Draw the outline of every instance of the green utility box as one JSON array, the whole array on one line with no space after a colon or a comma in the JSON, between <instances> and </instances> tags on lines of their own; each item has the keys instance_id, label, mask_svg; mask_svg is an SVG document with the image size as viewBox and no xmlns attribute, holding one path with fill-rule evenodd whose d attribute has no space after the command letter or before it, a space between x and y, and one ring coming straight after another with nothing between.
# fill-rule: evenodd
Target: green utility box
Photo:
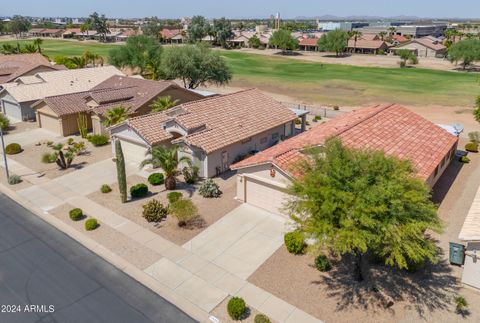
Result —
<instances>
[{"instance_id":1,"label":"green utility box","mask_svg":"<svg viewBox=\"0 0 480 323\"><path fill-rule=\"evenodd\" d=\"M465 246L461 244L450 242L449 253L449 258L450 264L454 264L460 266L464 264L465 252Z\"/></svg>"}]
</instances>

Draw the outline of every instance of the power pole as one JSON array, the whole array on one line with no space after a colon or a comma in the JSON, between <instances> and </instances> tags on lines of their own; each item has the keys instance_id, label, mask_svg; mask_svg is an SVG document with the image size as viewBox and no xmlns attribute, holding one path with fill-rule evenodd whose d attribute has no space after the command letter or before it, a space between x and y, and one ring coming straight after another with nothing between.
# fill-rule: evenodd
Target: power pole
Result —
<instances>
[{"instance_id":1,"label":"power pole","mask_svg":"<svg viewBox=\"0 0 480 323\"><path fill-rule=\"evenodd\" d=\"M3 130L1 126L0 127L0 133L2 149L4 160L5 167L6 173L7 182L9 182L9 173L7 159L5 149L4 139L3 134Z\"/></svg>"}]
</instances>

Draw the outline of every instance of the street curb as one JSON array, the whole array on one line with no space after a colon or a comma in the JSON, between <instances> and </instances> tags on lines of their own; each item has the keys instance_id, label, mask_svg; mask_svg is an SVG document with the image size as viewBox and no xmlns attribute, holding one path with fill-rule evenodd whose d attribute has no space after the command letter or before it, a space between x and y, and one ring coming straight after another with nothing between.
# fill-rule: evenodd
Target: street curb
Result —
<instances>
[{"instance_id":1,"label":"street curb","mask_svg":"<svg viewBox=\"0 0 480 323\"><path fill-rule=\"evenodd\" d=\"M79 232L73 228L47 212L33 205L5 185L0 182L0 192L4 194L36 215L46 222L53 226L82 245L120 270L124 273L174 305L199 322L203 322L208 321L209 313L205 311L160 283L150 276L121 257L106 248L84 234Z\"/></svg>"}]
</instances>

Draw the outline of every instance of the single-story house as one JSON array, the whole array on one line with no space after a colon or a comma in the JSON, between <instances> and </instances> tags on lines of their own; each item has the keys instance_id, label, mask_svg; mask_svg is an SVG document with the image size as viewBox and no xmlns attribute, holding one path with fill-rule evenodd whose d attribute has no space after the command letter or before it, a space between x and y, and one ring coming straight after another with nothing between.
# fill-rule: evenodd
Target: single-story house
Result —
<instances>
[{"instance_id":1,"label":"single-story house","mask_svg":"<svg viewBox=\"0 0 480 323\"><path fill-rule=\"evenodd\" d=\"M299 42L299 46L300 50L309 51L317 51L318 49L318 44L317 44L319 39L317 38L302 38Z\"/></svg>"},{"instance_id":2,"label":"single-story house","mask_svg":"<svg viewBox=\"0 0 480 323\"><path fill-rule=\"evenodd\" d=\"M249 43L249 38L250 40L251 36L250 37L246 35L241 34L229 40L227 40L227 44L228 43L234 47L247 47Z\"/></svg>"},{"instance_id":3,"label":"single-story house","mask_svg":"<svg viewBox=\"0 0 480 323\"><path fill-rule=\"evenodd\" d=\"M178 44L183 43L184 38L183 34L183 30L179 29L165 29L165 28L160 31L160 35L162 39L163 42L168 43Z\"/></svg>"},{"instance_id":4,"label":"single-story house","mask_svg":"<svg viewBox=\"0 0 480 323\"><path fill-rule=\"evenodd\" d=\"M30 54L22 54L0 55L0 84L12 82L19 77L24 76L33 75L41 72L56 71L65 69L64 65L52 65L49 60L39 53L32 53Z\"/></svg>"},{"instance_id":5,"label":"single-story house","mask_svg":"<svg viewBox=\"0 0 480 323\"><path fill-rule=\"evenodd\" d=\"M188 156L200 170L198 174L202 177L212 177L229 170L230 165L250 154L263 150L295 134L295 120L298 116L284 105L256 89L252 89L225 95L208 97L204 99L183 104L163 112L150 114L130 119L123 123L110 128L113 141L120 140L126 160L137 163L144 159L150 149L156 146L169 146L176 143L180 146L180 156Z\"/></svg>"},{"instance_id":6,"label":"single-story house","mask_svg":"<svg viewBox=\"0 0 480 323\"><path fill-rule=\"evenodd\" d=\"M381 52L381 51L386 52L389 48L386 42L381 40L367 40L360 38L355 41L353 38L348 41L347 51L356 53L369 54L377 54Z\"/></svg>"},{"instance_id":7,"label":"single-story house","mask_svg":"<svg viewBox=\"0 0 480 323\"><path fill-rule=\"evenodd\" d=\"M77 92L85 91L90 89L114 75L123 75L123 73L113 66L104 66L106 67L90 68L44 72L29 76L23 76L18 78L12 83L5 83L0 90L0 97L1 111L11 119L22 121L29 120L35 120L36 115L32 105L36 102L46 97Z\"/></svg>"},{"instance_id":8,"label":"single-story house","mask_svg":"<svg viewBox=\"0 0 480 323\"><path fill-rule=\"evenodd\" d=\"M413 52L419 57L428 57L432 58L439 57L445 57L447 50L446 46L443 45L441 40L431 37L430 36L414 39L408 42L394 48L394 52L401 49L405 49L409 50Z\"/></svg>"},{"instance_id":9,"label":"single-story house","mask_svg":"<svg viewBox=\"0 0 480 323\"><path fill-rule=\"evenodd\" d=\"M312 128L305 132L231 166L232 170L237 170L237 199L275 213L281 213L285 203L289 198L287 189L295 178L302 178L301 169L295 166L297 162L307 158L302 151L306 148L323 145L328 138L337 137L347 146L353 148L380 150L389 155L395 156L401 159L410 160L419 178L425 181L428 186L432 187L448 166L455 155L458 141L458 137L411 111L396 104L383 104L361 109L338 117Z\"/></svg>"},{"instance_id":10,"label":"single-story house","mask_svg":"<svg viewBox=\"0 0 480 323\"><path fill-rule=\"evenodd\" d=\"M33 28L29 30L29 35L32 37L47 37L60 38L65 31L64 29L58 29L40 28Z\"/></svg>"},{"instance_id":11,"label":"single-story house","mask_svg":"<svg viewBox=\"0 0 480 323\"><path fill-rule=\"evenodd\" d=\"M44 128L63 136L67 136L78 133L79 129L77 121L80 113L86 116L89 131L93 129L94 134L102 134L106 133L103 123L105 113L115 107L122 106L129 109L129 117L140 116L151 112L150 106L156 98L169 96L173 100L178 100L179 104L203 98L200 94L187 90L170 81L159 81L147 80L136 77L127 77L119 75L114 75L87 91L47 97L37 102L33 106L36 112L39 127Z\"/></svg>"},{"instance_id":12,"label":"single-story house","mask_svg":"<svg viewBox=\"0 0 480 323\"><path fill-rule=\"evenodd\" d=\"M63 34L62 33L62 37L66 39L69 38L73 38L81 40L90 39L94 39L94 37L97 33L97 31L93 30L86 30L82 32L81 28L67 28Z\"/></svg>"}]
</instances>

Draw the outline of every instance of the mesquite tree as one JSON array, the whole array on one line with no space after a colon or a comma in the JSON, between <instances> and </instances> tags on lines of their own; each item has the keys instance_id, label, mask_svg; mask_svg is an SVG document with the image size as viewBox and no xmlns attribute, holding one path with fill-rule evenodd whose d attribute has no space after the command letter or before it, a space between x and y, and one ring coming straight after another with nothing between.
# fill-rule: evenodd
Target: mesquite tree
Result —
<instances>
[{"instance_id":1,"label":"mesquite tree","mask_svg":"<svg viewBox=\"0 0 480 323\"><path fill-rule=\"evenodd\" d=\"M125 162L123 152L121 147L121 143L119 140L115 140L116 163L117 169L117 176L120 194L122 203L126 203L127 199L127 188L126 177Z\"/></svg>"}]
</instances>

